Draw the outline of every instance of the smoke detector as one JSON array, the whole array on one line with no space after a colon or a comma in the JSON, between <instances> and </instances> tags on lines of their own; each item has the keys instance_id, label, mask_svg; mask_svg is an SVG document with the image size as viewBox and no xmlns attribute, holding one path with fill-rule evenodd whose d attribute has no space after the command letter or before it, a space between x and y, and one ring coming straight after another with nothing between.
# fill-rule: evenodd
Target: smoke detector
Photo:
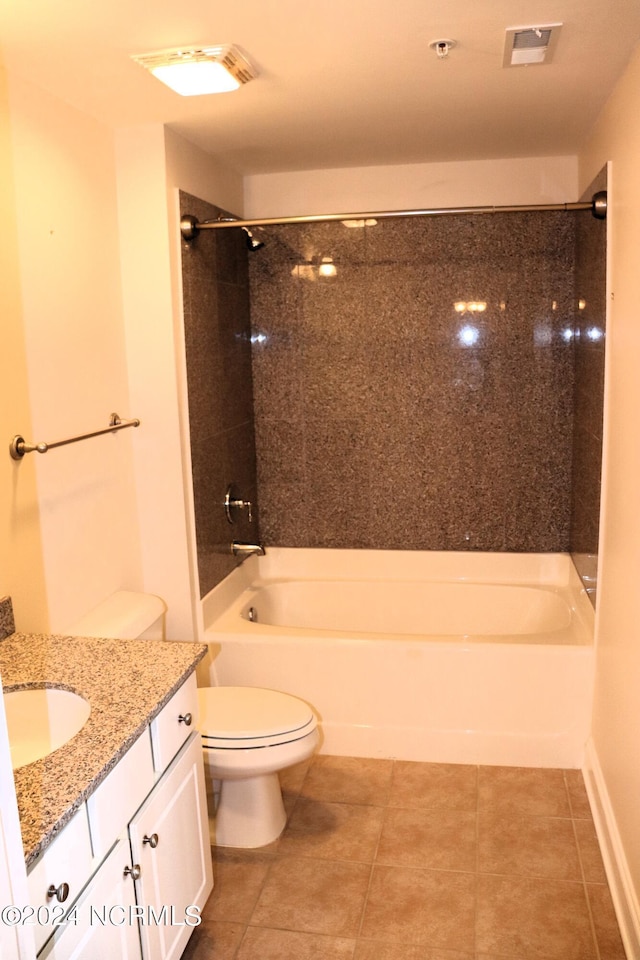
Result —
<instances>
[{"instance_id":1,"label":"smoke detector","mask_svg":"<svg viewBox=\"0 0 640 960\"><path fill-rule=\"evenodd\" d=\"M557 43L562 23L553 23L553 24L508 28L506 32L506 37L503 63L504 67L548 64L551 60Z\"/></svg>"}]
</instances>

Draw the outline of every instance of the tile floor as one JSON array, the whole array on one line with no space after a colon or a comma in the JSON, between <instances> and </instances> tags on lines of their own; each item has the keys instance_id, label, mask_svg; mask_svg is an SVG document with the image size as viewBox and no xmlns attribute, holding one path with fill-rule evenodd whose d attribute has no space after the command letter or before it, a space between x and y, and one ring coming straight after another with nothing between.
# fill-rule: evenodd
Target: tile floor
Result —
<instances>
[{"instance_id":1,"label":"tile floor","mask_svg":"<svg viewBox=\"0 0 640 960\"><path fill-rule=\"evenodd\" d=\"M614 914L581 774L577 771L467 766L321 756L284 773L283 786L289 817L284 833L274 844L259 850L213 849L215 887L182 960L624 960L625 956Z\"/></svg>"}]
</instances>

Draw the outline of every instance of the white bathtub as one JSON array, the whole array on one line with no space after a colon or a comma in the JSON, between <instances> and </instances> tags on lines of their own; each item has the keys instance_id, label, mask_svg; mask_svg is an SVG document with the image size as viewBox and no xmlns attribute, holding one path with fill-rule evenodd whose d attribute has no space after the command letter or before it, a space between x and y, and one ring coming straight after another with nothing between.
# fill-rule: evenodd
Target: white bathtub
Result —
<instances>
[{"instance_id":1,"label":"white bathtub","mask_svg":"<svg viewBox=\"0 0 640 960\"><path fill-rule=\"evenodd\" d=\"M322 718L323 753L416 760L531 766L580 767L589 730L593 666L593 612L568 555L315 550L270 548L265 557L248 560L204 600L203 611L212 657L208 682L265 686L287 691L310 701Z\"/></svg>"}]
</instances>

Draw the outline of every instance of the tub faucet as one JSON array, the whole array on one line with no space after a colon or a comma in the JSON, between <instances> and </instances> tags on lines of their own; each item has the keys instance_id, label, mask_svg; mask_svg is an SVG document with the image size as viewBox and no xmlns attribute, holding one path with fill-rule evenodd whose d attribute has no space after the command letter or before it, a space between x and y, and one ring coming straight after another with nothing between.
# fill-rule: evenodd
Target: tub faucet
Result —
<instances>
[{"instance_id":1,"label":"tub faucet","mask_svg":"<svg viewBox=\"0 0 640 960\"><path fill-rule=\"evenodd\" d=\"M244 543L236 541L232 541L231 546L231 552L234 556L244 558L254 555L261 556L265 554L265 548L260 544L254 544Z\"/></svg>"}]
</instances>

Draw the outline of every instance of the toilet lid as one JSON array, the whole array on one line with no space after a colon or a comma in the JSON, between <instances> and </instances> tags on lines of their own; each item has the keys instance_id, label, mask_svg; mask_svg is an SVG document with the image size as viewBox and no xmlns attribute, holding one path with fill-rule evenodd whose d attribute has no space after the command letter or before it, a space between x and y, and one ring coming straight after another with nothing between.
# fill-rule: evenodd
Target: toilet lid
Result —
<instances>
[{"instance_id":1,"label":"toilet lid","mask_svg":"<svg viewBox=\"0 0 640 960\"><path fill-rule=\"evenodd\" d=\"M204 748L237 749L277 745L301 738L312 732L317 727L317 718L309 705L300 699L289 694L262 688L261 687L224 687L198 688L199 712L199 727Z\"/></svg>"}]
</instances>

